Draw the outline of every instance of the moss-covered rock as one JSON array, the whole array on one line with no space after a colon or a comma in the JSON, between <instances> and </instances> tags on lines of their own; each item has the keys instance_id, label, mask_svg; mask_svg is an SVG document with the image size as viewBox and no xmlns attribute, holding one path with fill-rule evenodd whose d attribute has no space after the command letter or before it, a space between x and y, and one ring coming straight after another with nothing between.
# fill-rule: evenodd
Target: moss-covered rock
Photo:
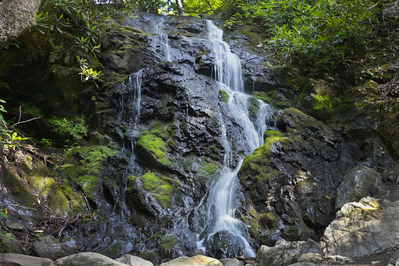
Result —
<instances>
[{"instance_id":1,"label":"moss-covered rock","mask_svg":"<svg viewBox=\"0 0 399 266\"><path fill-rule=\"evenodd\" d=\"M225 103L227 103L229 99L229 96L226 91L225 91L221 89L219 90L218 99L221 101Z\"/></svg>"},{"instance_id":2,"label":"moss-covered rock","mask_svg":"<svg viewBox=\"0 0 399 266\"><path fill-rule=\"evenodd\" d=\"M161 167L170 165L171 163L165 153L168 149L166 143L160 138L148 133L144 132L143 131L143 135L138 139L137 143L137 151L145 164L150 166Z\"/></svg>"},{"instance_id":3,"label":"moss-covered rock","mask_svg":"<svg viewBox=\"0 0 399 266\"><path fill-rule=\"evenodd\" d=\"M118 152L106 146L96 145L91 146L79 146L69 149L66 154L67 163L62 166L67 178L73 183L79 187L81 187L87 197L94 199L95 195L102 188L102 172L108 159L116 154Z\"/></svg>"},{"instance_id":4,"label":"moss-covered rock","mask_svg":"<svg viewBox=\"0 0 399 266\"><path fill-rule=\"evenodd\" d=\"M29 183L38 195L45 201L49 199L51 192L55 190L57 185L56 184L55 180L52 178L43 176L40 172L36 171L32 171L27 175L27 179Z\"/></svg>"},{"instance_id":5,"label":"moss-covered rock","mask_svg":"<svg viewBox=\"0 0 399 266\"><path fill-rule=\"evenodd\" d=\"M170 207L171 202L172 202L174 191L175 189L167 182L168 178L166 177L159 177L153 173L147 173L140 178L140 179L143 184L143 188L154 196L157 200L160 205L165 208Z\"/></svg>"},{"instance_id":6,"label":"moss-covered rock","mask_svg":"<svg viewBox=\"0 0 399 266\"><path fill-rule=\"evenodd\" d=\"M20 203L24 206L31 208L37 203L37 200L35 194L32 190L31 187L26 184L17 173L15 173L13 169L9 169L8 167L1 163L0 168L0 183L5 185L5 186L10 188L11 193L19 203Z\"/></svg>"},{"instance_id":7,"label":"moss-covered rock","mask_svg":"<svg viewBox=\"0 0 399 266\"><path fill-rule=\"evenodd\" d=\"M285 109L278 119L278 126L281 131L266 131L264 135L265 141L263 145L255 149L253 153L245 158L238 173L248 204L254 208L254 213L247 213L245 221L251 226L250 230L251 236L265 244L270 245L283 237L290 240L304 239L310 236L317 237L334 217L334 195L336 188L335 184L341 180L343 173L353 166L355 158L347 151L342 152L340 144L341 139L325 124L305 114L294 108Z\"/></svg>"},{"instance_id":8,"label":"moss-covered rock","mask_svg":"<svg viewBox=\"0 0 399 266\"><path fill-rule=\"evenodd\" d=\"M62 185L57 188L53 195L52 195L50 200L49 207L54 213L57 217L64 217L69 215L72 216L78 213L83 213L85 210L85 202L82 195L80 195L73 191L71 187L67 185Z\"/></svg>"},{"instance_id":9,"label":"moss-covered rock","mask_svg":"<svg viewBox=\"0 0 399 266\"><path fill-rule=\"evenodd\" d=\"M173 258L180 257L179 252L179 242L177 236L172 234L166 234L168 235L163 235L160 237L159 250L161 256L165 258Z\"/></svg>"}]
</instances>

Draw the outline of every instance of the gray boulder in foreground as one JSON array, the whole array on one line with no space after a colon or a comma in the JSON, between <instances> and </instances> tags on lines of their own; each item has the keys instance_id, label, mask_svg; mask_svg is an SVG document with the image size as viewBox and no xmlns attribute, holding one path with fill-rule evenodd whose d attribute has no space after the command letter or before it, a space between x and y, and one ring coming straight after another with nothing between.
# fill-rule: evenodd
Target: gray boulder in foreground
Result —
<instances>
[{"instance_id":1,"label":"gray boulder in foreground","mask_svg":"<svg viewBox=\"0 0 399 266\"><path fill-rule=\"evenodd\" d=\"M118 262L118 261L111 259L101 254L92 252L83 252L78 254L72 255L58 259L55 262L57 266L88 266L92 265L101 266L126 266L126 264Z\"/></svg>"},{"instance_id":2,"label":"gray boulder in foreground","mask_svg":"<svg viewBox=\"0 0 399 266\"><path fill-rule=\"evenodd\" d=\"M42 258L24 255L18 254L5 253L7 254L0 254L0 265L10 265L27 266L56 266L56 264L51 260L46 258Z\"/></svg>"},{"instance_id":3,"label":"gray boulder in foreground","mask_svg":"<svg viewBox=\"0 0 399 266\"><path fill-rule=\"evenodd\" d=\"M115 260L121 263L123 263L130 266L153 266L153 263L136 256L128 255L130 254L126 254L117 259Z\"/></svg>"},{"instance_id":4,"label":"gray boulder in foreground","mask_svg":"<svg viewBox=\"0 0 399 266\"><path fill-rule=\"evenodd\" d=\"M324 250L326 254L335 255L340 255L350 257L358 257L367 256L395 248L398 244L399 226L399 201L393 202L378 200L370 197L366 197L357 202L346 203L337 214L335 220L327 227L321 241L325 244Z\"/></svg>"},{"instance_id":5,"label":"gray boulder in foreground","mask_svg":"<svg viewBox=\"0 0 399 266\"><path fill-rule=\"evenodd\" d=\"M349 262L350 258L365 257L397 248L398 242L397 237L399 234L399 201L391 202L384 200L379 200L370 197L366 197L357 202L351 202L347 203L337 212L336 217L333 221L327 228L319 243L312 240L290 242L283 239L277 242L274 247L263 246L258 250L257 259L259 266L278 265L325 265L331 262Z\"/></svg>"},{"instance_id":6,"label":"gray boulder in foreground","mask_svg":"<svg viewBox=\"0 0 399 266\"><path fill-rule=\"evenodd\" d=\"M223 264L219 261L213 258L208 257L200 255L196 255L198 256L190 257L180 257L167 262L160 265L161 266L223 266Z\"/></svg>"}]
</instances>

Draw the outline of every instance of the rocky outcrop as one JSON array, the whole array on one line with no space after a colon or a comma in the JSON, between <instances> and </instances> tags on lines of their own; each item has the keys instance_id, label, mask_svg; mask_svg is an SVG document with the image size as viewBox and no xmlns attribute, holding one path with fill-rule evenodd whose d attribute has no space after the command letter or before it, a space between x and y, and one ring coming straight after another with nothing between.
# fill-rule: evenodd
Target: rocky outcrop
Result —
<instances>
[{"instance_id":1,"label":"rocky outcrop","mask_svg":"<svg viewBox=\"0 0 399 266\"><path fill-rule=\"evenodd\" d=\"M283 240L278 241L274 247L262 246L258 251L257 258L259 265L309 265L299 263L313 263L317 265L329 265L330 262L350 262L357 266L355 258L364 257L366 262L368 256L394 249L396 249L397 244L395 236L398 234L398 226L396 217L399 211L399 201L391 202L384 200L379 200L370 197L366 197L357 202L351 202L347 203L337 212L336 217L326 229L319 243L311 240L303 241L290 242Z\"/></svg>"},{"instance_id":2,"label":"rocky outcrop","mask_svg":"<svg viewBox=\"0 0 399 266\"><path fill-rule=\"evenodd\" d=\"M367 197L357 202L346 203L336 215L336 218L327 228L322 238L322 242L326 253L333 255L340 255L349 257L366 256L391 249L397 246L397 242L398 226L396 217L399 215L399 202L379 201L373 198Z\"/></svg>"},{"instance_id":3,"label":"rocky outcrop","mask_svg":"<svg viewBox=\"0 0 399 266\"><path fill-rule=\"evenodd\" d=\"M334 198L336 187L341 181L344 172L351 168L355 161L353 154L355 150L348 145L343 145L343 139L337 135L325 124L293 108L289 108L283 111L278 120L277 126L283 133L273 132L265 133L265 144L254 151L252 155L246 157L238 174L248 203L254 209L242 218L254 229L250 229L251 234L265 244L272 244L282 238L289 240L299 240L311 237L316 238L322 234L323 230L332 220L334 216Z\"/></svg>"}]
</instances>

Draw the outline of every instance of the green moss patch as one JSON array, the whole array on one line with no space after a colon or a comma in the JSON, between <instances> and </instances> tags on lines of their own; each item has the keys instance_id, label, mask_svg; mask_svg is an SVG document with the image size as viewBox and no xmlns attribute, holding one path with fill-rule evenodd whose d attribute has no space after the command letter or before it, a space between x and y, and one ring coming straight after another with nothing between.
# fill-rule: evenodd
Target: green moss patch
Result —
<instances>
[{"instance_id":1,"label":"green moss patch","mask_svg":"<svg viewBox=\"0 0 399 266\"><path fill-rule=\"evenodd\" d=\"M171 182L172 180L164 176L153 174L155 173L148 172L140 178L143 184L143 188L148 192L152 194L157 200L160 205L165 208L165 207L169 207L172 201L173 196L175 188L171 186Z\"/></svg>"},{"instance_id":2,"label":"green moss patch","mask_svg":"<svg viewBox=\"0 0 399 266\"><path fill-rule=\"evenodd\" d=\"M152 134L147 134L140 137L136 144L146 153L156 161L163 165L169 165L171 164L167 157L165 153L167 151L166 144L161 138L157 137Z\"/></svg>"},{"instance_id":3,"label":"green moss patch","mask_svg":"<svg viewBox=\"0 0 399 266\"><path fill-rule=\"evenodd\" d=\"M218 99L221 101L225 103L227 103L229 99L229 96L226 91L225 91L221 89L220 88L218 95Z\"/></svg>"},{"instance_id":4,"label":"green moss patch","mask_svg":"<svg viewBox=\"0 0 399 266\"><path fill-rule=\"evenodd\" d=\"M61 185L63 186L58 187L52 196L49 204L49 208L53 211L56 216L61 217L74 215L80 212L84 212L84 208L85 204L84 200L82 196L74 192L70 186L66 185Z\"/></svg>"},{"instance_id":5,"label":"green moss patch","mask_svg":"<svg viewBox=\"0 0 399 266\"><path fill-rule=\"evenodd\" d=\"M200 168L199 167L198 173L197 175L203 178L210 179L216 177L216 175L220 172L217 170L220 170L220 164L215 161L212 160L207 158L204 158L204 161Z\"/></svg>"},{"instance_id":6,"label":"green moss patch","mask_svg":"<svg viewBox=\"0 0 399 266\"><path fill-rule=\"evenodd\" d=\"M79 146L68 150L66 156L68 160L69 164L65 164L63 168L69 180L70 180L75 184L81 187L85 193L86 196L90 197L94 197L94 193L98 188L101 183L101 174L106 164L107 158L114 155L118 152L105 146L95 145L93 146Z\"/></svg>"}]
</instances>

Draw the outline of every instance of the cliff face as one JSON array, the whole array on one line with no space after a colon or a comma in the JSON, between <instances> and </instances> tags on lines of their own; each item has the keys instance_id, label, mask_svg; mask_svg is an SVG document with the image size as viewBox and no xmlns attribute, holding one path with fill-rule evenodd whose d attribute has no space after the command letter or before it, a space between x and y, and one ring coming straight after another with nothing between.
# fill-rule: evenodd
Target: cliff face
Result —
<instances>
[{"instance_id":1,"label":"cliff face","mask_svg":"<svg viewBox=\"0 0 399 266\"><path fill-rule=\"evenodd\" d=\"M2 196L13 204L1 206L13 211L8 218L42 229L63 241L66 254L73 253L69 248L73 247L80 251L95 250L112 257L131 252L157 263L166 258L173 258L195 251L197 238L208 226L205 215L210 205L201 203L226 166L226 153L232 170L244 159L238 174L239 186L233 199L235 216L247 226L242 232L256 250L262 245L273 245L278 241L319 240L335 216L336 197L344 204L339 188L346 173L360 163L380 172L393 162L378 133L373 107L356 87L347 87L339 103L326 104L322 109L316 109L315 94L331 95L339 91L331 77L316 80L303 77L293 67L275 68L266 66L267 54L256 45L257 34L244 27L225 34L232 52L240 57L243 76L243 91L249 93L245 106L249 121L255 125L265 110L260 107L265 103L269 103L268 131L262 133L265 143L249 154L245 134L245 127L233 113L228 102L238 100L216 81L214 44L208 35L207 21L201 19L184 17L164 17L144 14L112 24L102 34L102 53L96 58L89 56L90 63L101 66L102 80L98 84L82 83L76 63L44 49L27 35L23 36L21 50L14 47L0 51L0 96L7 101L8 118L18 117L20 104L23 119L42 117L24 125L23 129L42 149L38 150L26 144L5 146L0 182L8 190ZM208 252L220 257L237 255L237 248L229 245L236 240L221 230L220 241L210 243ZM54 220L62 217L65 223L55 223L56 231L50 231L43 217ZM371 184L362 193L363 197L373 190ZM376 97L376 92L370 84L370 97ZM31 208L27 212L16 204ZM221 240L231 238L230 244Z\"/></svg>"}]
</instances>

